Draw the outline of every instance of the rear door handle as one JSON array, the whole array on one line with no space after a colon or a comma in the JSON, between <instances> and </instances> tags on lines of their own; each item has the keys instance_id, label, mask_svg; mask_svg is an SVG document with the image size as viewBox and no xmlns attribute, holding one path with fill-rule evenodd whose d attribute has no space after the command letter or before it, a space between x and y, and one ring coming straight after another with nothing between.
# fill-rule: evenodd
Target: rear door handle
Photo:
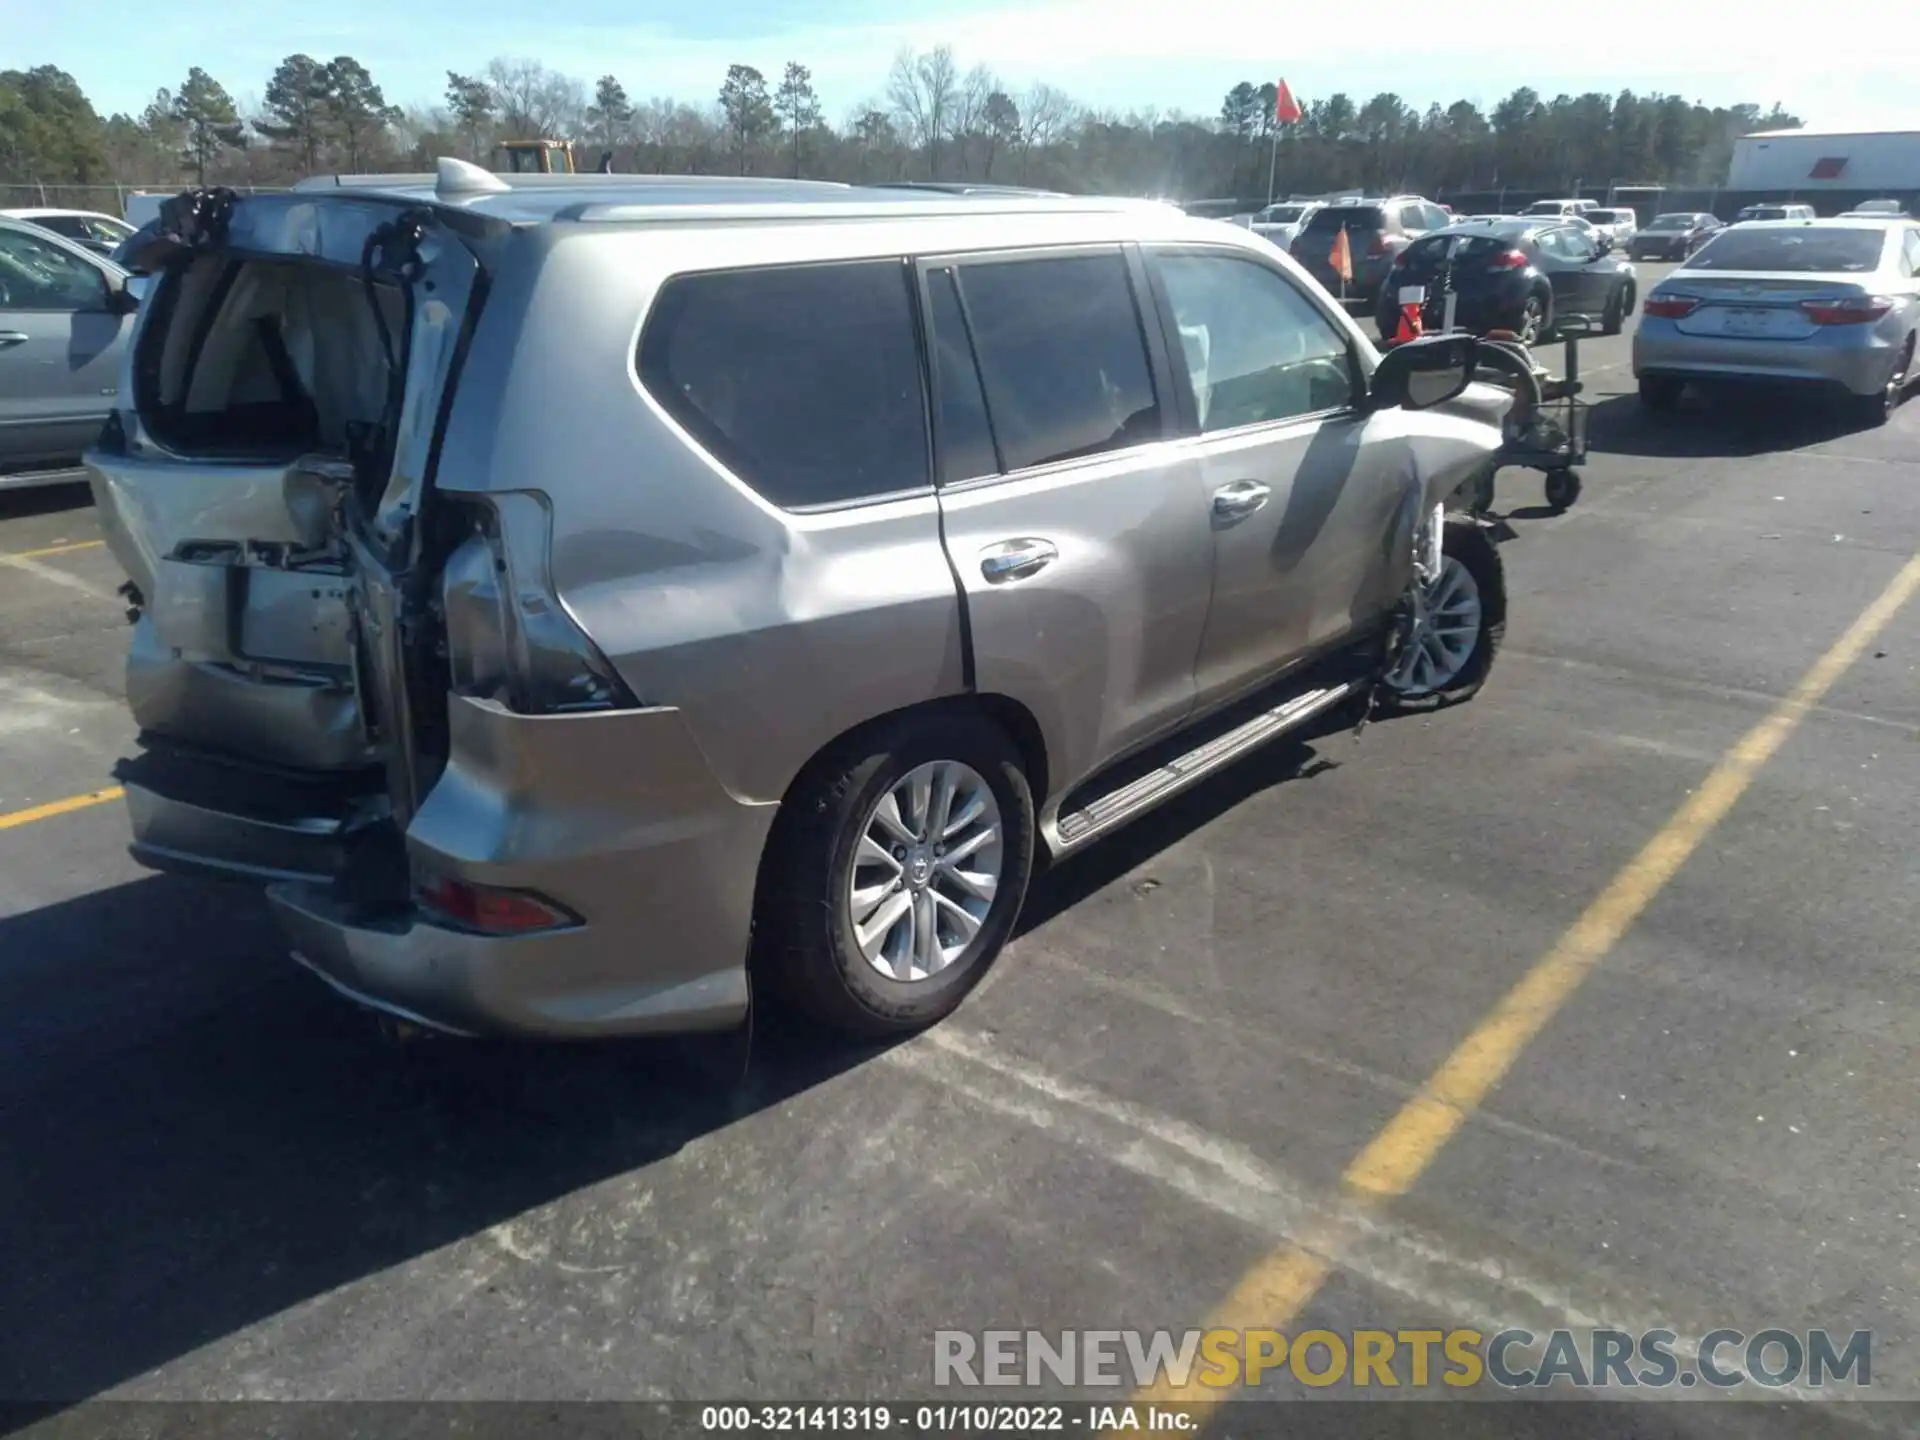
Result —
<instances>
[{"instance_id":1,"label":"rear door handle","mask_svg":"<svg viewBox=\"0 0 1920 1440\"><path fill-rule=\"evenodd\" d=\"M981 553L981 571L987 582L996 584L1027 577L1037 573L1058 557L1058 549L1053 543L1044 539L1028 537L1005 541L985 548Z\"/></svg>"},{"instance_id":2,"label":"rear door handle","mask_svg":"<svg viewBox=\"0 0 1920 1440\"><path fill-rule=\"evenodd\" d=\"M28 342L29 336L23 332L7 330L9 331L0 331L0 348L5 348Z\"/></svg>"},{"instance_id":3,"label":"rear door handle","mask_svg":"<svg viewBox=\"0 0 1920 1440\"><path fill-rule=\"evenodd\" d=\"M1271 487L1252 480L1241 480L1224 485L1214 492L1212 509L1215 516L1224 519L1238 519L1254 513L1266 504L1271 495Z\"/></svg>"}]
</instances>

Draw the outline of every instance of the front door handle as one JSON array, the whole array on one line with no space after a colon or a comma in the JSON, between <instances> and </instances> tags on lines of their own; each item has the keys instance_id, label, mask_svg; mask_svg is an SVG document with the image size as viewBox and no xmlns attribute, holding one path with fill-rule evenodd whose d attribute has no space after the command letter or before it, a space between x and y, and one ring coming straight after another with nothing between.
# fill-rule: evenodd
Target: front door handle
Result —
<instances>
[{"instance_id":1,"label":"front door handle","mask_svg":"<svg viewBox=\"0 0 1920 1440\"><path fill-rule=\"evenodd\" d=\"M985 548L981 553L981 571L987 582L996 584L1027 577L1037 573L1058 557L1058 549L1053 543L1044 539L1028 537L1010 540Z\"/></svg>"},{"instance_id":2,"label":"front door handle","mask_svg":"<svg viewBox=\"0 0 1920 1440\"><path fill-rule=\"evenodd\" d=\"M5 348L28 342L29 336L23 332L7 330L8 331L0 331L0 348Z\"/></svg>"},{"instance_id":3,"label":"front door handle","mask_svg":"<svg viewBox=\"0 0 1920 1440\"><path fill-rule=\"evenodd\" d=\"M1212 509L1215 516L1222 519L1239 519L1252 514L1264 506L1271 496L1271 488L1256 481L1242 480L1222 486L1213 493Z\"/></svg>"}]
</instances>

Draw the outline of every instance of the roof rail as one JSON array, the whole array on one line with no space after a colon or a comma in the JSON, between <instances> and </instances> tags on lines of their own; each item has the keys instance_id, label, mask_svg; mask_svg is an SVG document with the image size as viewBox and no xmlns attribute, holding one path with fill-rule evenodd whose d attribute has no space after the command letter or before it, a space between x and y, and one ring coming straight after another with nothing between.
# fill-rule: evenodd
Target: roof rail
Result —
<instances>
[{"instance_id":1,"label":"roof rail","mask_svg":"<svg viewBox=\"0 0 1920 1440\"><path fill-rule=\"evenodd\" d=\"M1077 197L1055 200L1030 197L975 196L933 200L919 198L865 201L802 202L781 204L721 203L670 205L584 202L558 210L552 218L557 221L659 225L732 222L737 223L910 219L989 215L1118 214L1147 209L1161 211L1173 208L1161 202L1126 199L1090 199Z\"/></svg>"}]
</instances>

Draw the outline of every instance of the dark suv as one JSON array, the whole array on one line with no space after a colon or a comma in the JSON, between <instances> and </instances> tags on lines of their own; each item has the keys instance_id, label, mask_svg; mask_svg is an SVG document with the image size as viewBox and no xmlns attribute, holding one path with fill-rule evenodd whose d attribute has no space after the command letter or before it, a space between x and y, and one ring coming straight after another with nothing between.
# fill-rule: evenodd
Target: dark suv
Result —
<instances>
[{"instance_id":1,"label":"dark suv","mask_svg":"<svg viewBox=\"0 0 1920 1440\"><path fill-rule=\"evenodd\" d=\"M1350 309L1365 313L1374 310L1383 284L1398 255L1415 239L1451 224L1451 217L1436 204L1416 195L1337 203L1321 208L1309 220L1290 246L1290 256ZM1332 250L1342 229L1347 234L1353 279L1343 285L1332 264Z\"/></svg>"}]
</instances>

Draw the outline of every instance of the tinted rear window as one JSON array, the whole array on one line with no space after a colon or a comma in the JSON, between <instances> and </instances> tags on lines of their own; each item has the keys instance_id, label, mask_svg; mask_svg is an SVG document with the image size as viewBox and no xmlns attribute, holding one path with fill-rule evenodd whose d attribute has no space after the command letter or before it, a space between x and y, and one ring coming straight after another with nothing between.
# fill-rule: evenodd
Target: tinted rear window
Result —
<instances>
[{"instance_id":1,"label":"tinted rear window","mask_svg":"<svg viewBox=\"0 0 1920 1440\"><path fill-rule=\"evenodd\" d=\"M1370 206L1362 207L1343 206L1321 209L1309 220L1305 228L1310 231L1333 231L1339 229L1380 229L1386 224L1384 211L1379 207Z\"/></svg>"},{"instance_id":2,"label":"tinted rear window","mask_svg":"<svg viewBox=\"0 0 1920 1440\"><path fill-rule=\"evenodd\" d=\"M1721 232L1689 262L1689 268L1803 273L1818 272L1863 272L1877 269L1885 243L1885 231L1864 229L1798 228L1768 231L1732 229Z\"/></svg>"},{"instance_id":3,"label":"tinted rear window","mask_svg":"<svg viewBox=\"0 0 1920 1440\"><path fill-rule=\"evenodd\" d=\"M1656 217L1646 228L1650 230L1684 230L1692 228L1696 218L1690 214L1670 214Z\"/></svg>"},{"instance_id":4,"label":"tinted rear window","mask_svg":"<svg viewBox=\"0 0 1920 1440\"><path fill-rule=\"evenodd\" d=\"M1408 247L1405 263L1410 267L1417 265L1438 265L1444 261L1450 249L1455 264L1490 258L1512 248L1513 240L1500 236L1444 232L1420 240Z\"/></svg>"},{"instance_id":5,"label":"tinted rear window","mask_svg":"<svg viewBox=\"0 0 1920 1440\"><path fill-rule=\"evenodd\" d=\"M919 360L905 266L898 260L708 273L677 277L664 287L641 340L639 373L648 390L697 441L742 481L776 505L797 509L922 488L929 484L928 452Z\"/></svg>"},{"instance_id":6,"label":"tinted rear window","mask_svg":"<svg viewBox=\"0 0 1920 1440\"><path fill-rule=\"evenodd\" d=\"M1124 257L1118 253L963 264L958 274L1001 460L1012 470L1119 449L1161 437L1161 418Z\"/></svg>"}]
</instances>

